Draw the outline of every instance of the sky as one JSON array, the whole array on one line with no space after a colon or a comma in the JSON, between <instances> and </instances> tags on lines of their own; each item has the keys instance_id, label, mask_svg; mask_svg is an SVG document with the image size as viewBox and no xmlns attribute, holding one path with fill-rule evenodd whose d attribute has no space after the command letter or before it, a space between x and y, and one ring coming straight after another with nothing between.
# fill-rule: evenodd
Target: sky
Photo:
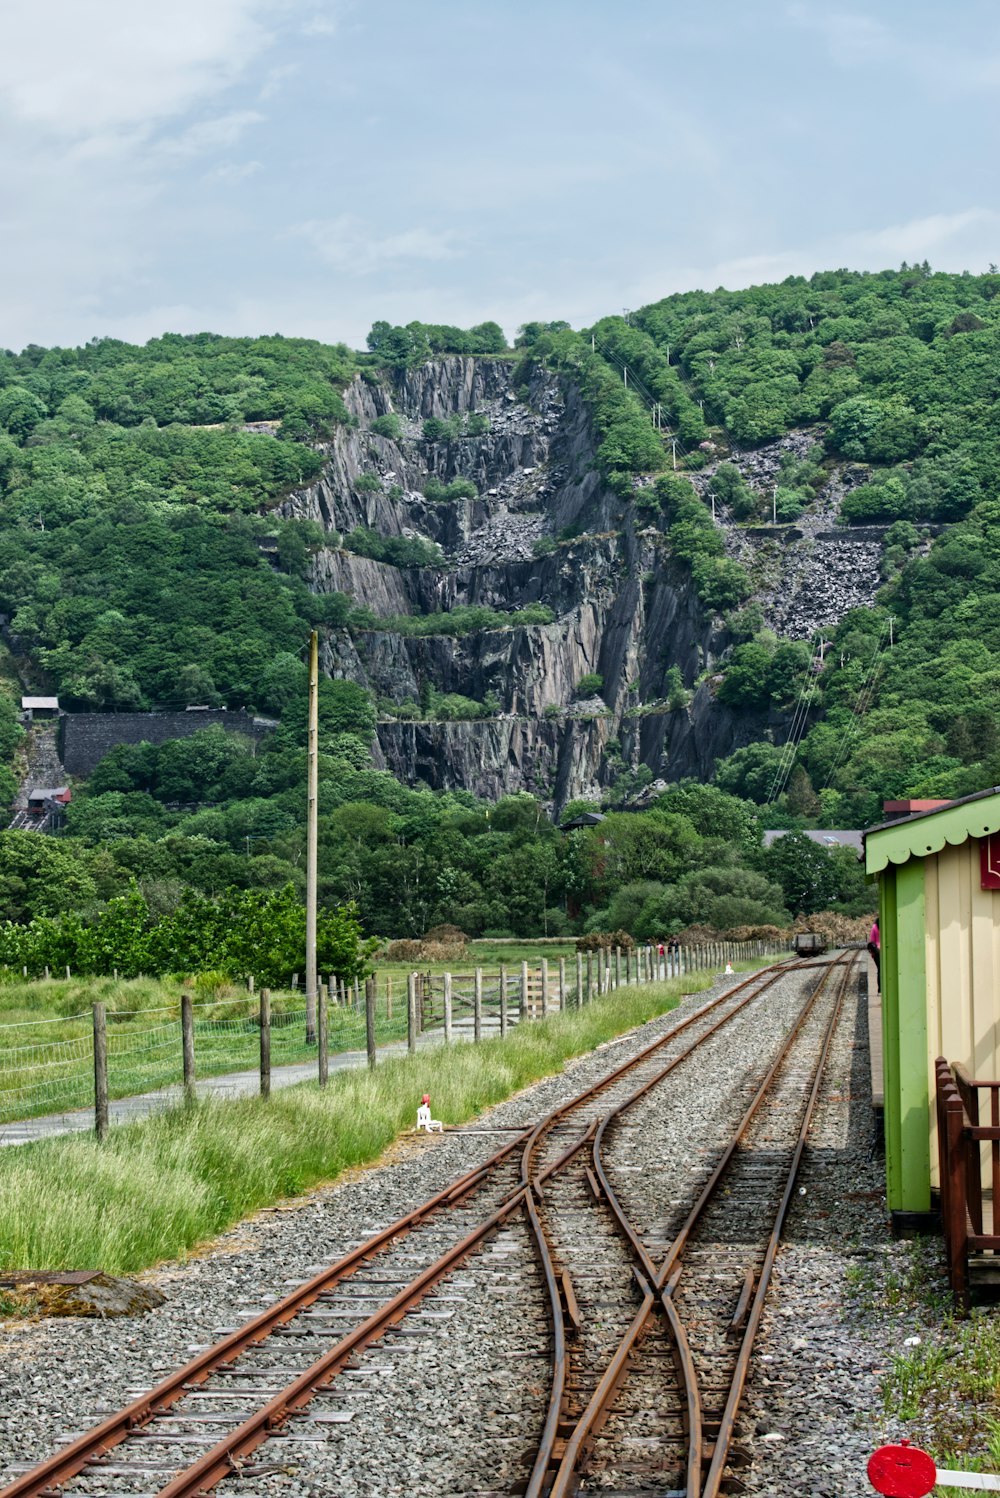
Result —
<instances>
[{"instance_id":1,"label":"sky","mask_svg":"<svg viewBox=\"0 0 1000 1498\"><path fill-rule=\"evenodd\" d=\"M990 0L880 0L840 6L836 0L442 0L145 0L6 0L0 56L0 346L70 345L106 335L140 342L166 331L301 335L361 347L373 320L501 324L511 338L524 321L566 319L575 326L691 288L735 287L833 268L879 269L926 258L936 269L981 271L1000 258L996 128L1000 87L1000 9Z\"/></svg>"}]
</instances>

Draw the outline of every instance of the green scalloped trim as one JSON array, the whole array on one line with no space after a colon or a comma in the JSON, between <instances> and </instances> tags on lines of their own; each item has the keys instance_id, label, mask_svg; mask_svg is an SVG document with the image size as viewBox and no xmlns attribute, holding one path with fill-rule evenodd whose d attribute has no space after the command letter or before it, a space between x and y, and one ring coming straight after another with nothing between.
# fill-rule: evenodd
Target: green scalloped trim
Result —
<instances>
[{"instance_id":1,"label":"green scalloped trim","mask_svg":"<svg viewBox=\"0 0 1000 1498\"><path fill-rule=\"evenodd\" d=\"M901 865L913 857L919 858L940 852L946 843L957 847L972 837L978 838L1000 831L1000 794L961 805L943 808L916 819L868 833L865 840L865 859L866 873L873 874L883 870L890 863Z\"/></svg>"}]
</instances>

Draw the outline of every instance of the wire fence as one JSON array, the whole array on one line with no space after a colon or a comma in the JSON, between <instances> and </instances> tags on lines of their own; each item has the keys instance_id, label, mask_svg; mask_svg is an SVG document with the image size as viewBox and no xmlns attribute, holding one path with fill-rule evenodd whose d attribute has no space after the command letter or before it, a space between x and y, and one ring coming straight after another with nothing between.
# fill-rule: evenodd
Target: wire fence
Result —
<instances>
[{"instance_id":1,"label":"wire fence","mask_svg":"<svg viewBox=\"0 0 1000 1498\"><path fill-rule=\"evenodd\" d=\"M131 1118L181 1100L186 1093L209 1091L244 1094L323 1074L333 1056L335 1066L377 1062L378 1055L464 1039L478 1041L507 1033L513 1026L581 1005L618 988L785 953L786 943L754 941L683 946L603 949L532 966L524 961L489 973L480 968L464 973L409 973L404 989L398 977L371 978L349 986L331 979L313 1010L307 1009L301 992L271 996L266 990L237 999L192 1002L188 995L171 1008L110 1012L97 1003L92 1015L74 1015L64 1020L24 1021L0 1026L0 1143L17 1143L60 1132L99 1128L103 1096L105 1119Z\"/></svg>"}]
</instances>

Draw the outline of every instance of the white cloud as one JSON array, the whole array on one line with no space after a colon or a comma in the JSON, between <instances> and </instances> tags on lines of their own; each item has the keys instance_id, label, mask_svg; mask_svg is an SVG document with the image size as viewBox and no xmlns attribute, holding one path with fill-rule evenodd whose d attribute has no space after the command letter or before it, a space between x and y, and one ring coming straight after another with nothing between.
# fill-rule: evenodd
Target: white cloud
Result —
<instances>
[{"instance_id":1,"label":"white cloud","mask_svg":"<svg viewBox=\"0 0 1000 1498\"><path fill-rule=\"evenodd\" d=\"M905 16L900 27L895 30L873 17L853 11L828 9L812 0L787 6L788 19L820 36L833 62L845 67L874 64L912 76L932 89L936 97L982 88L993 89L1000 80L1000 55L985 36L978 39L976 47L963 46L963 35L952 26L950 12L942 7L936 14L944 29L937 36L927 25L914 25L910 16Z\"/></svg>"},{"instance_id":2,"label":"white cloud","mask_svg":"<svg viewBox=\"0 0 1000 1498\"><path fill-rule=\"evenodd\" d=\"M124 0L50 0L44 5L21 2L5 9L0 57L0 102L14 119L71 139L152 124L182 112L232 82L270 40L263 22L277 0L173 0L169 8Z\"/></svg>"},{"instance_id":3,"label":"white cloud","mask_svg":"<svg viewBox=\"0 0 1000 1498\"><path fill-rule=\"evenodd\" d=\"M250 126L264 122L264 114L250 110L239 110L220 116L197 122L164 143L160 149L163 155L178 157L194 157L234 146Z\"/></svg>"},{"instance_id":4,"label":"white cloud","mask_svg":"<svg viewBox=\"0 0 1000 1498\"><path fill-rule=\"evenodd\" d=\"M255 174L262 169L263 163L256 160L242 162L224 161L203 176L202 180L207 183L216 182L227 185L235 185Z\"/></svg>"},{"instance_id":5,"label":"white cloud","mask_svg":"<svg viewBox=\"0 0 1000 1498\"><path fill-rule=\"evenodd\" d=\"M458 258L462 253L461 236L453 230L432 230L419 226L383 234L355 215L345 214L329 220L309 220L290 228L288 235L304 239L324 262L356 275L365 275L396 265L414 261L435 262Z\"/></svg>"},{"instance_id":6,"label":"white cloud","mask_svg":"<svg viewBox=\"0 0 1000 1498\"><path fill-rule=\"evenodd\" d=\"M316 13L304 21L301 28L303 34L307 36L331 36L336 33L338 24L335 16L328 13Z\"/></svg>"},{"instance_id":7,"label":"white cloud","mask_svg":"<svg viewBox=\"0 0 1000 1498\"><path fill-rule=\"evenodd\" d=\"M864 231L852 237L861 251L870 257L873 252L882 256L887 263L895 264L902 259L927 259L934 263L936 254L951 252L958 245L965 245L997 239L1000 214L991 209L972 208L951 214L934 214L871 231Z\"/></svg>"}]
</instances>

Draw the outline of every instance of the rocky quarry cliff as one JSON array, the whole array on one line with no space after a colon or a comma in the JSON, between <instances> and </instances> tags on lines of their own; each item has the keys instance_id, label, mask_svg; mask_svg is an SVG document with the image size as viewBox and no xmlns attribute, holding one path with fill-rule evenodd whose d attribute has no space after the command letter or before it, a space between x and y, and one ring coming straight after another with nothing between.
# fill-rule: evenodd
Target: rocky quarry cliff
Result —
<instances>
[{"instance_id":1,"label":"rocky quarry cliff","mask_svg":"<svg viewBox=\"0 0 1000 1498\"><path fill-rule=\"evenodd\" d=\"M574 797L599 798L610 785L622 792L642 781L710 776L714 761L770 731L782 737L782 721L732 711L715 699L713 674L731 643L722 620L706 616L686 568L671 557L668 537L638 520L635 509L601 479L587 410L573 383L542 372L526 388L512 389L510 360L451 356L376 381L358 377L344 397L357 425L338 430L317 483L290 496L281 513L320 522L330 540L312 559L310 583L317 592L344 592L385 621L385 627L332 633L323 643L322 669L368 686L381 707L374 757L407 784L466 789L489 798L527 789L557 809ZM834 473L813 509L792 527L735 527L720 516L728 551L747 566L767 624L783 635L802 639L872 599L879 582L880 534L835 530L840 499L853 480L849 471ZM404 632L393 621L474 604L508 612L544 603L553 621L453 635ZM358 526L384 537L421 538L442 548L439 567L396 567L347 550L342 541ZM763 489L772 481L786 446L805 452L817 434L797 431L762 449L730 455L749 482ZM469 721L442 721L425 708L432 691L486 703L489 715ZM479 435L425 441L422 423L456 416L486 418L489 429ZM470 479L479 497L424 498L428 479ZM392 412L400 418L400 437L379 436L371 424ZM579 683L591 674L601 677L600 691L580 700Z\"/></svg>"}]
</instances>

